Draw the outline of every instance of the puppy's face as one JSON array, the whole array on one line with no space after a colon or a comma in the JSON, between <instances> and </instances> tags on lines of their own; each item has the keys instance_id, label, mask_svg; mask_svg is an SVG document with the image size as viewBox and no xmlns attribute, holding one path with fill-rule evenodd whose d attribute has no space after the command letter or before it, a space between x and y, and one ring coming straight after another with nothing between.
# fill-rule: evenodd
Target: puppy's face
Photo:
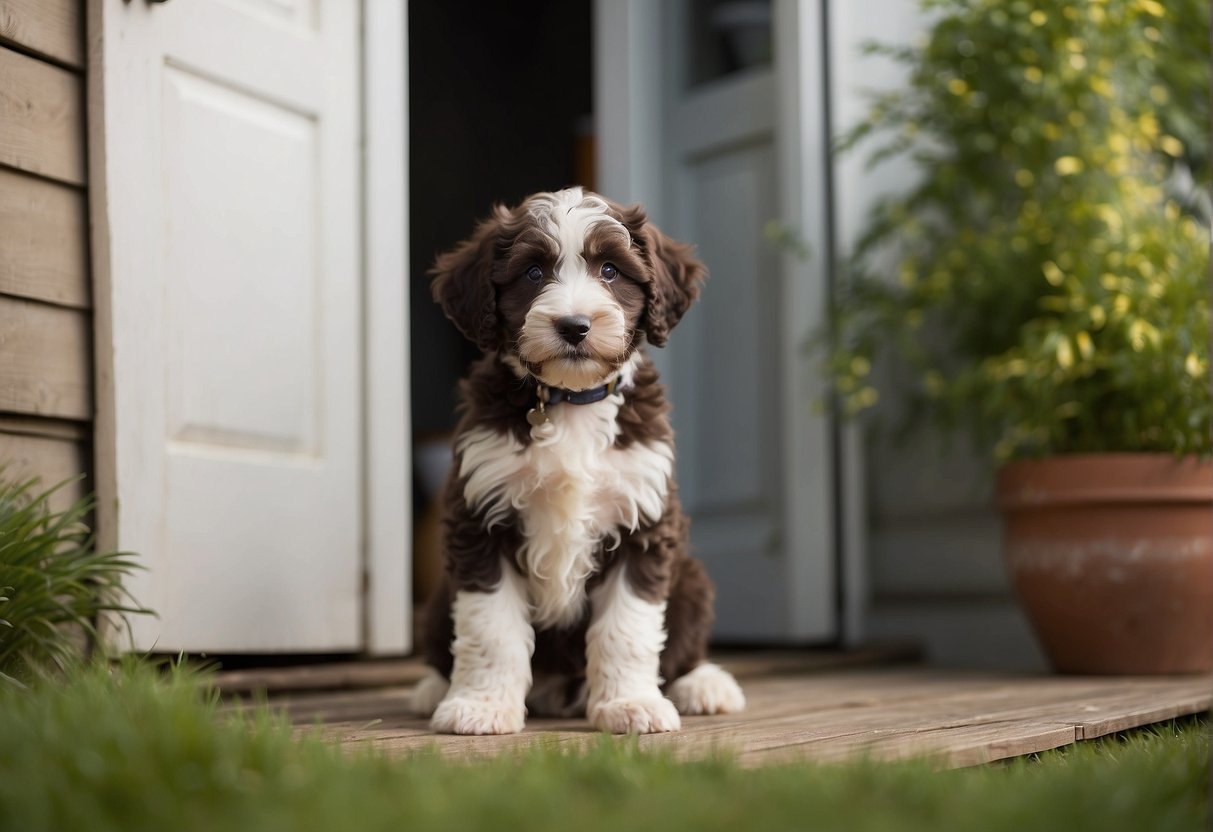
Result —
<instances>
[{"instance_id":1,"label":"puppy's face","mask_svg":"<svg viewBox=\"0 0 1213 832\"><path fill-rule=\"evenodd\" d=\"M688 246L669 239L648 221L641 206L621 207L577 187L558 192L534 194L513 210L496 205L492 216L477 227L472 237L438 259L432 272L434 297L461 331L485 350L504 351L544 384L576 390L598 386L612 377L644 338L659 347L696 297L707 271Z\"/></svg>"}]
</instances>

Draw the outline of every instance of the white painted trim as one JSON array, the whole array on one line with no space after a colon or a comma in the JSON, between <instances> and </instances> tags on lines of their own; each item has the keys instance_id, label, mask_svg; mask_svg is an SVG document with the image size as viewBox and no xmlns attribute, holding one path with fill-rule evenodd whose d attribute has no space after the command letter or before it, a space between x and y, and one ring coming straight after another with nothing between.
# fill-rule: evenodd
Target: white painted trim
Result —
<instances>
[{"instance_id":1,"label":"white painted trim","mask_svg":"<svg viewBox=\"0 0 1213 832\"><path fill-rule=\"evenodd\" d=\"M410 414L408 407L408 298L407 293L408 263L407 4L396 0L363 0L363 124L364 146L363 180L364 304L364 499L366 592L364 609L366 652L373 654L403 653L411 649L411 541Z\"/></svg>"},{"instance_id":2,"label":"white painted trim","mask_svg":"<svg viewBox=\"0 0 1213 832\"><path fill-rule=\"evenodd\" d=\"M132 228L155 228L159 218L151 215L141 192L143 183L111 176L110 169L130 169L130 154L140 150L110 138L114 123L142 133L158 128L136 94L114 79L124 61L139 61L145 45L135 37L121 39L116 14L124 9L114 0L86 0L89 211L90 215L94 345L94 444L97 505L95 519L98 547L114 551L125 540L161 540L159 518L164 517L163 488L148 488L142 512L119 510L128 490L126 481L158 482L162 472L144 456L121 452L120 443L161 430L164 416L129 401L134 391L114 384L115 377L137 378L155 370L136 351L117 344L143 329L159 331L161 316L141 311L158 308L151 298L124 298L129 290L115 277L140 268L154 255L152 247L115 255L110 239L133 234ZM154 648L159 626L151 616L130 616L129 633L116 617L106 618L102 632L114 649ZM146 608L162 609L163 583L153 564L128 576L124 588ZM119 459L136 459L141 465L124 468L119 478ZM121 436L118 429L119 412L128 421ZM140 8L131 13L150 13L150 9ZM120 203L124 211L109 210Z\"/></svg>"},{"instance_id":3,"label":"white painted trim","mask_svg":"<svg viewBox=\"0 0 1213 832\"><path fill-rule=\"evenodd\" d=\"M791 252L783 254L782 334L783 444L785 458L784 509L792 600L789 611L788 634L789 639L817 639L837 632L834 508L836 498L830 418L814 412L813 404L824 392L815 360L804 348L806 338L825 320L828 292L826 175L825 94L821 5L793 0L776 0L774 8L776 95L778 118L775 139L780 185L779 203L782 222L811 246L807 260ZM829 552L814 551L815 541L828 540ZM797 598L824 598L820 604L799 603Z\"/></svg>"},{"instance_id":4,"label":"white painted trim","mask_svg":"<svg viewBox=\"0 0 1213 832\"><path fill-rule=\"evenodd\" d=\"M643 202L652 216L662 216L663 177L660 170L661 155L653 150L662 146L663 136L661 66L662 3L645 0L593 0L593 42L594 50L593 95L597 144L596 177L598 191L611 199L626 203ZM619 56L617 44L627 44L626 54Z\"/></svg>"}]
</instances>

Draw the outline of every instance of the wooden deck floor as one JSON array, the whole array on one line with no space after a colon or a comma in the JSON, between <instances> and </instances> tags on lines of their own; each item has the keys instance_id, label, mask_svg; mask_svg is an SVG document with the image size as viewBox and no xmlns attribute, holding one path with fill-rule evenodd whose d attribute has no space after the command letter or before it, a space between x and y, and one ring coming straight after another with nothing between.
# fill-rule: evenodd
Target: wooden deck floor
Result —
<instances>
[{"instance_id":1,"label":"wooden deck floor","mask_svg":"<svg viewBox=\"0 0 1213 832\"><path fill-rule=\"evenodd\" d=\"M666 747L683 757L699 756L728 747L744 765L754 765L801 759L836 760L864 753L886 760L928 754L947 766L966 766L1037 752L1184 715L1207 711L1213 703L1213 679L1206 677L1073 677L937 670L915 665L870 667L836 655L791 654L774 657L750 656L723 660L740 678L750 703L745 713L729 717L685 717L682 732L640 737L642 748ZM405 705L409 685L421 672L411 661L312 671L311 683L290 671L221 674L220 686L230 693L262 687L307 687L317 684L345 689L271 694L271 703L286 710L302 730L317 730L352 748L369 744L398 753L433 747L446 754L466 757L500 753L540 743L574 746L594 741L596 735L583 720L530 720L523 734L500 737L434 736L423 721L408 715Z\"/></svg>"}]
</instances>

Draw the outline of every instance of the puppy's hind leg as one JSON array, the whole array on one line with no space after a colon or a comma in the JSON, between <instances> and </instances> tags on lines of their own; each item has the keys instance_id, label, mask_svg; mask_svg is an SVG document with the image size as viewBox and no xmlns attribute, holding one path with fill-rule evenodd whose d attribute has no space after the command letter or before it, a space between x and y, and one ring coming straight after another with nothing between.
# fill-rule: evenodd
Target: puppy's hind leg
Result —
<instances>
[{"instance_id":1,"label":"puppy's hind leg","mask_svg":"<svg viewBox=\"0 0 1213 832\"><path fill-rule=\"evenodd\" d=\"M705 662L672 682L667 689L667 694L682 715L692 715L736 713L744 709L746 703L744 695L739 685L731 674L716 664Z\"/></svg>"},{"instance_id":2,"label":"puppy's hind leg","mask_svg":"<svg viewBox=\"0 0 1213 832\"><path fill-rule=\"evenodd\" d=\"M667 680L666 693L682 715L735 713L745 708L745 697L734 677L722 668L706 661L708 640L713 620L714 587L699 561L688 556L675 561L666 618L668 637L661 659L662 677Z\"/></svg>"},{"instance_id":3,"label":"puppy's hind leg","mask_svg":"<svg viewBox=\"0 0 1213 832\"><path fill-rule=\"evenodd\" d=\"M446 695L450 686L449 680L436 670L431 668L410 693L409 708L416 715L428 718L432 715L439 704Z\"/></svg>"}]
</instances>

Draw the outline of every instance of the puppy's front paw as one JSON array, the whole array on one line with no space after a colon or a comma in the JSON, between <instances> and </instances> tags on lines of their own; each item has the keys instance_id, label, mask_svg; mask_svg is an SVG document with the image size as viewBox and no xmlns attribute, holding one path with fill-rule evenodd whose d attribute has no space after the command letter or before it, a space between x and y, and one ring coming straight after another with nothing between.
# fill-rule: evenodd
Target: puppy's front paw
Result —
<instances>
[{"instance_id":1,"label":"puppy's front paw","mask_svg":"<svg viewBox=\"0 0 1213 832\"><path fill-rule=\"evenodd\" d=\"M468 735L506 734L521 732L525 722L525 708L487 699L473 699L459 696L445 698L434 711L430 724L434 732Z\"/></svg>"},{"instance_id":2,"label":"puppy's front paw","mask_svg":"<svg viewBox=\"0 0 1213 832\"><path fill-rule=\"evenodd\" d=\"M674 704L660 695L638 698L620 698L599 703L591 707L588 715L592 724L600 730L617 734L637 734L675 731L680 728L680 718Z\"/></svg>"}]
</instances>

